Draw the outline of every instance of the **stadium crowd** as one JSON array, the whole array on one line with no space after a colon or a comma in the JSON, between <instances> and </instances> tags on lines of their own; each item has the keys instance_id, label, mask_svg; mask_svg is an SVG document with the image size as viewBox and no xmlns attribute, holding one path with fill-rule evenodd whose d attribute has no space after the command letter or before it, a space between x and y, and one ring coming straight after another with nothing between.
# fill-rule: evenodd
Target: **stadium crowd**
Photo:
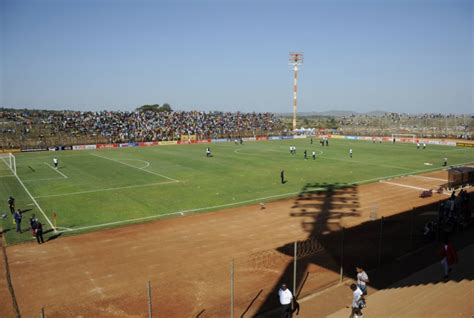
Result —
<instances>
[{"instance_id":1,"label":"stadium crowd","mask_svg":"<svg viewBox=\"0 0 474 318\"><path fill-rule=\"evenodd\" d=\"M106 137L108 142L145 141L174 140L178 139L183 135L197 135L201 138L219 138L238 135L247 136L258 134L269 134L280 132L283 128L282 122L271 113L261 113L182 111L161 112L149 111L104 111L92 112L70 111L22 110L10 110L0 109L0 129L2 134L19 135L21 139L34 138L34 136L45 137L60 135L75 136L99 136Z\"/></svg>"}]
</instances>

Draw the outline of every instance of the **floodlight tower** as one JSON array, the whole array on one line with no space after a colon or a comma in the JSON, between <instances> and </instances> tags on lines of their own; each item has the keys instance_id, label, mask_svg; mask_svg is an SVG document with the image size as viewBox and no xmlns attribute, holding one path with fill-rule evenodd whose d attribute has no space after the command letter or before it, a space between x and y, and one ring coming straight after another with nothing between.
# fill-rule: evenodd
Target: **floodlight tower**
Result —
<instances>
[{"instance_id":1,"label":"floodlight tower","mask_svg":"<svg viewBox=\"0 0 474 318\"><path fill-rule=\"evenodd\" d=\"M303 62L303 53L301 52L290 52L289 55L289 64L294 66L293 67L294 74L293 91L293 130L297 129L296 128L296 122L297 102L297 88L298 70L298 66L302 64Z\"/></svg>"}]
</instances>

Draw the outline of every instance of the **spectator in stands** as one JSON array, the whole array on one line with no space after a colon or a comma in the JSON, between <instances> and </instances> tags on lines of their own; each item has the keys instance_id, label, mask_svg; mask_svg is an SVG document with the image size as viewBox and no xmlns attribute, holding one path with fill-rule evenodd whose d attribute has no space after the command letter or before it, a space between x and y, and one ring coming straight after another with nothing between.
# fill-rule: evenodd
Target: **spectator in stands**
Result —
<instances>
[{"instance_id":1,"label":"spectator in stands","mask_svg":"<svg viewBox=\"0 0 474 318\"><path fill-rule=\"evenodd\" d=\"M454 247L450 241L449 240L447 236L446 236L440 253L442 257L441 264L443 266L444 274L444 279L448 278L449 274L452 270L453 265L458 263L458 256L456 251Z\"/></svg>"}]
</instances>

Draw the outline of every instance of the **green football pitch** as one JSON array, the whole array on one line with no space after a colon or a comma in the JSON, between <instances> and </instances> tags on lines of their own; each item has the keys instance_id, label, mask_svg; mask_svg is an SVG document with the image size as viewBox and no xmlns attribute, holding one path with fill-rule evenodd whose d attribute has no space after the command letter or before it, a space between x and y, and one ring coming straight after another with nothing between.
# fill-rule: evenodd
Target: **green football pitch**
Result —
<instances>
[{"instance_id":1,"label":"green football pitch","mask_svg":"<svg viewBox=\"0 0 474 318\"><path fill-rule=\"evenodd\" d=\"M373 143L369 141L331 139L328 147L321 147L317 139L310 145L310 139L247 142L242 145L227 143L121 148L106 150L94 150L30 153L16 154L17 178L12 175L4 161L0 163L0 197L3 203L0 207L1 214L8 213L2 223L9 244L33 239L30 232L16 233L6 201L11 194L16 200L16 207L25 211L22 226L25 230L29 227L28 220L33 213L41 220L47 231L55 221L59 231L65 234L89 231L169 217L214 210L295 196L308 184L358 184L372 182L388 177L412 174L442 169L443 158L447 156L449 166L474 162L474 153L473 149L431 145L424 150L417 150L414 144ZM279 172L283 169L287 183L281 185ZM56 156L59 160L59 169L54 169L52 159ZM296 155L291 155L289 151L290 145L296 145ZM207 146L211 147L212 157L206 157L205 150ZM305 148L308 152L308 160L302 159ZM311 155L314 150L317 154L317 159L313 160ZM349 157L349 148L353 148L353 158ZM51 231L46 236L58 234Z\"/></svg>"}]
</instances>

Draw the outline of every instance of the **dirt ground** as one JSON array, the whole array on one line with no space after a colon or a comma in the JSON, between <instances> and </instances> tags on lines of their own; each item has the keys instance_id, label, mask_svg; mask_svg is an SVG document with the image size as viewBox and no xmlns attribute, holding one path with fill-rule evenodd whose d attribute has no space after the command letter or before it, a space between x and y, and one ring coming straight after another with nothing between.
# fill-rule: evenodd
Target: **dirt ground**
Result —
<instances>
[{"instance_id":1,"label":"dirt ground","mask_svg":"<svg viewBox=\"0 0 474 318\"><path fill-rule=\"evenodd\" d=\"M235 316L250 317L257 313L268 299L276 299L275 290L282 278L282 273L291 267L292 257L279 250L295 241L338 231L342 226L349 227L368 221L370 216L388 216L447 198L446 194L436 194L428 198L419 198L420 190L399 185L407 185L418 188L435 188L447 178L447 171L427 173L420 177L411 176L370 184L323 192L310 190L322 185L309 185L298 198L267 203L263 206L255 205L196 215L164 220L75 236L61 237L41 245L33 243L12 246L7 248L13 284L22 317L37 317L43 306L47 317L146 317L148 313L147 300L147 282L151 280L154 315L158 317L224 317L230 314L230 272L232 259L235 267ZM308 293L338 280L337 261L329 257L322 263L306 265L309 276L301 293ZM5 293L1 286L0 297Z\"/></svg>"}]
</instances>

